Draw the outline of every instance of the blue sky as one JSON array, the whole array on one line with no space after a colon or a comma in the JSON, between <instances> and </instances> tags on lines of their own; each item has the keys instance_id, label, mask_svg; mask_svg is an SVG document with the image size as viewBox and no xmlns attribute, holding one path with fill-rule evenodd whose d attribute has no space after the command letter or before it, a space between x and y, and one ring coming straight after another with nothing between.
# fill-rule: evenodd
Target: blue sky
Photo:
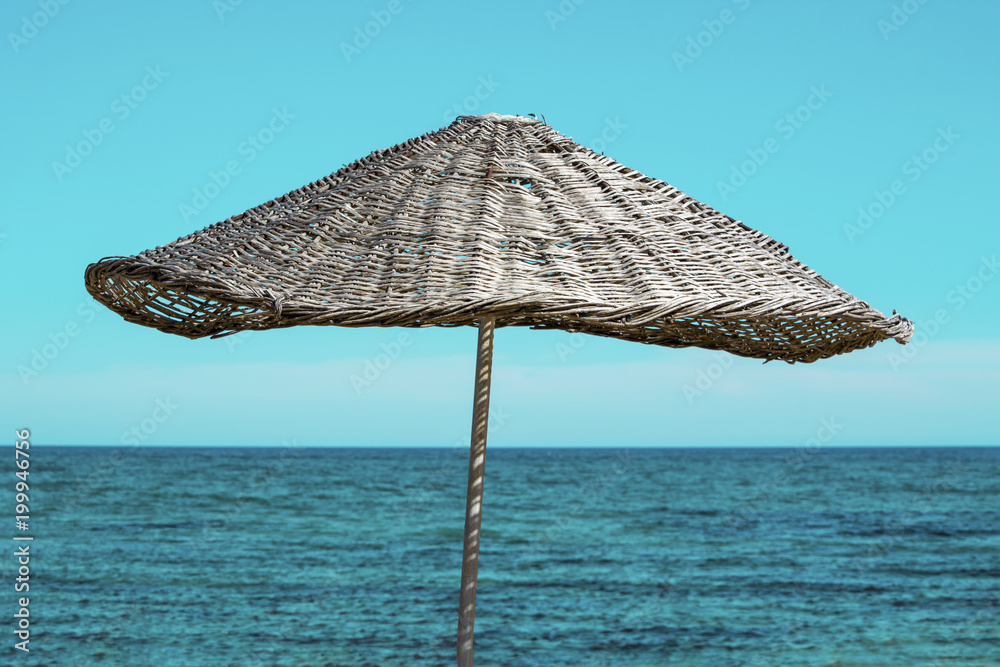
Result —
<instances>
[{"instance_id":1,"label":"blue sky","mask_svg":"<svg viewBox=\"0 0 1000 667\"><path fill-rule=\"evenodd\" d=\"M891 343L812 364L766 364L696 349L673 350L559 332L501 329L496 337L490 446L805 445L832 420L839 426L824 446L1000 444L995 412L1000 361L997 216L987 205L997 176L1000 51L995 39L1000 6L991 2L848 1L835 3L732 1L673 3L524 2L486 3L383 1L347 3L204 0L166 3L8 1L0 8L4 187L6 214L0 222L3 322L1 394L3 428L31 428L35 443L175 445L464 445L469 435L475 330L302 327L196 342L127 323L91 300L82 283L85 265L107 255L127 255L168 242L326 175L368 153L449 124L458 113L542 113L557 131L670 184L787 244L797 258L887 314L894 308L918 324L913 344Z\"/></svg>"}]
</instances>

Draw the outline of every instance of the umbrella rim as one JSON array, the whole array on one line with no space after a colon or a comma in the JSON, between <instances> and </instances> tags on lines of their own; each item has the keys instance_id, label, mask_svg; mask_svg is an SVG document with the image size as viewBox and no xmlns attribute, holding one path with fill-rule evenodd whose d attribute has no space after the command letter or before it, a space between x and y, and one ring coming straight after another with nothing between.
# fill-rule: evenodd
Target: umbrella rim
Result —
<instances>
[{"instance_id":1,"label":"umbrella rim","mask_svg":"<svg viewBox=\"0 0 1000 667\"><path fill-rule=\"evenodd\" d=\"M355 327L370 326L390 327L475 326L482 316L496 317L497 326L528 326L538 329L554 328L670 347L701 347L724 350L740 356L762 359L809 362L862 348L890 338L905 344L913 333L913 322L897 314L888 317L847 292L838 292L840 299L795 297L745 299L721 298L708 307L683 296L672 299L647 298L643 302L619 303L587 301L570 297L561 300L551 291L525 291L500 298L436 297L429 301L394 304L384 294L378 297L383 306L364 302L332 312L313 307L281 293L251 288L241 294L204 277L138 258L117 256L105 258L86 267L86 289L95 299L130 322L193 339L222 337L245 331L306 325ZM757 327L797 322L806 317L819 323L849 321L869 329L867 336L857 334L843 342L830 335L825 346L813 346L799 353L777 346L769 353L760 349L761 341L755 341L753 346L740 344L742 337L728 336L716 345L706 345L704 340L685 342L682 335L671 335L663 326L675 329L687 322L722 326L751 318ZM154 302L157 294L183 294L207 306L201 311L222 313L203 327L189 320L164 315L165 305ZM545 298L544 306L535 300Z\"/></svg>"}]
</instances>

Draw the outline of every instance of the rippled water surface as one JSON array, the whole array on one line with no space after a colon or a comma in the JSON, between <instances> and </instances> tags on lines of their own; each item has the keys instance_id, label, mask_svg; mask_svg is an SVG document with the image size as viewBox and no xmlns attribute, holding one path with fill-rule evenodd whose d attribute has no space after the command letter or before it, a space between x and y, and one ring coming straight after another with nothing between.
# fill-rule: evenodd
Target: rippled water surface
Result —
<instances>
[{"instance_id":1,"label":"rippled water surface","mask_svg":"<svg viewBox=\"0 0 1000 667\"><path fill-rule=\"evenodd\" d=\"M488 456L476 625L477 666L808 665L1000 665L1000 448L881 449L620 449L490 450ZM445 449L138 449L33 447L32 452L32 652L15 656L9 634L3 662L21 665L351 665L452 665L454 661L468 452Z\"/></svg>"}]
</instances>

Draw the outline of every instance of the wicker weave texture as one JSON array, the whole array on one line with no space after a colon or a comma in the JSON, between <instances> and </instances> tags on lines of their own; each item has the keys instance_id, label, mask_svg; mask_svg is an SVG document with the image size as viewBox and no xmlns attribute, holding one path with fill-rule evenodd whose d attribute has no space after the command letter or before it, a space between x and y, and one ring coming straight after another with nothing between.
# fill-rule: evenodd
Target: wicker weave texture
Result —
<instances>
[{"instance_id":1,"label":"wicker weave texture","mask_svg":"<svg viewBox=\"0 0 1000 667\"><path fill-rule=\"evenodd\" d=\"M108 257L86 268L86 288L97 300L133 322L191 338L297 325L384 326L476 326L478 317L495 316L497 326L555 328L672 347L698 346L756 358L808 362L869 346L890 337L904 344L912 334L912 323L896 314L890 318L828 281L792 257L784 245L665 184L589 150L533 118L490 114L460 117L450 126L371 154L318 181L166 245L129 257Z\"/></svg>"}]
</instances>

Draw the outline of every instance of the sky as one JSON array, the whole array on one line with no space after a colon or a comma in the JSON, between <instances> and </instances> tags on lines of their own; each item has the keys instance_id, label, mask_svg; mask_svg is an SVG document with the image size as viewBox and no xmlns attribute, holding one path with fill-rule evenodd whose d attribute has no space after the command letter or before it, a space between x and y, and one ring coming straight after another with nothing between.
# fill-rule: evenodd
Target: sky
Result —
<instances>
[{"instance_id":1,"label":"sky","mask_svg":"<svg viewBox=\"0 0 1000 667\"><path fill-rule=\"evenodd\" d=\"M834 3L740 0L614 3L578 0L488 3L381 0L348 3L185 0L168 3L9 0L0 6L3 144L0 177L6 207L0 222L1 345L0 420L6 433L28 427L34 443L129 446L468 446L476 330L301 327L195 341L130 324L92 300L84 287L84 268L105 256L128 255L169 242L327 175L371 152L448 125L461 113L543 114L556 131L660 180L787 244L798 259L883 312L897 311L916 323L915 339L904 347L893 341L811 364L767 363L694 348L678 350L555 331L503 328L496 333L490 447L1000 445L996 405L1000 361L997 215L988 207L997 177L1000 47L996 41L1000 4L984 1L850 0Z\"/></svg>"}]
</instances>

